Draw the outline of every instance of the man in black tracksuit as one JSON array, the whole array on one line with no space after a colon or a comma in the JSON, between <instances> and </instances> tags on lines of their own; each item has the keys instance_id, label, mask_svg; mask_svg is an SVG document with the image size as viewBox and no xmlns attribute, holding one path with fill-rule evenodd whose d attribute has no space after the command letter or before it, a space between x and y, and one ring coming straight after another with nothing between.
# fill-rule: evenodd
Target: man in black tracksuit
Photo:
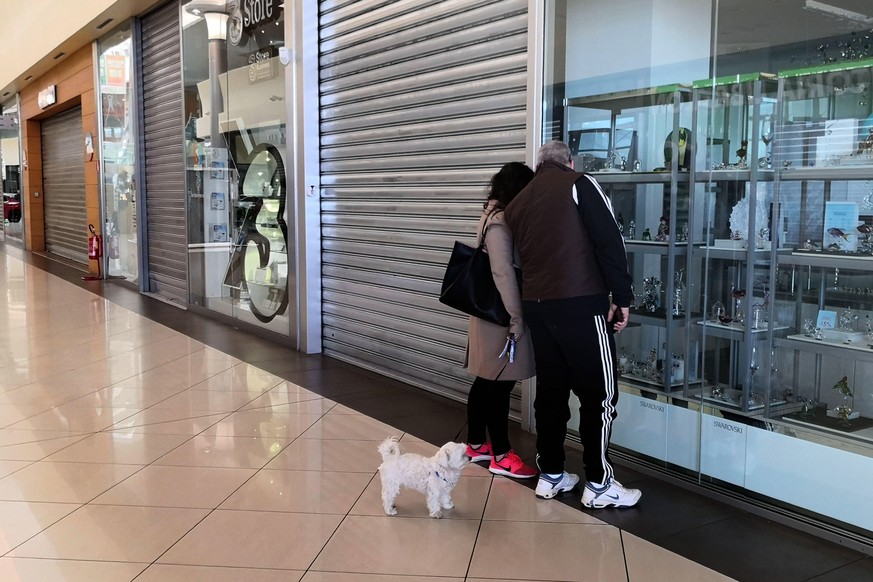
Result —
<instances>
[{"instance_id":1,"label":"man in black tracksuit","mask_svg":"<svg viewBox=\"0 0 873 582\"><path fill-rule=\"evenodd\" d=\"M574 171L569 148L562 141L543 144L537 155L537 172L532 182L506 208L505 217L521 259L523 277L522 292L524 317L531 334L536 362L537 384L535 406L537 437L537 462L541 472L535 495L547 499L575 487L580 478L564 471L564 442L570 413L568 400L571 389L580 401L580 431L587 484L582 495L582 504L589 508L634 506L642 495L639 490L625 488L615 480L607 452L617 405L616 352L613 334L626 328L633 293L623 238L613 214L611 203L592 176Z\"/></svg>"}]
</instances>

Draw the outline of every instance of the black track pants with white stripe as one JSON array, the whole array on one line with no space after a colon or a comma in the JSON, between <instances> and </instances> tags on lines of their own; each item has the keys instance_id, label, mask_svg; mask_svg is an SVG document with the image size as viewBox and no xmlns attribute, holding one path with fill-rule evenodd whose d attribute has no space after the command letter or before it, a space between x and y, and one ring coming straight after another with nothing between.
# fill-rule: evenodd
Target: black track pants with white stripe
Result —
<instances>
[{"instance_id":1,"label":"black track pants with white stripe","mask_svg":"<svg viewBox=\"0 0 873 582\"><path fill-rule=\"evenodd\" d=\"M613 477L613 469L609 461L608 449L618 396L616 372L616 352L613 334L602 309L593 309L588 297L556 300L524 302L524 315L533 343L537 372L535 407L537 438L538 466L544 473L559 473L563 471L565 458L564 445L570 413L569 398L571 390L580 400L580 429L586 480L602 484Z\"/></svg>"}]
</instances>

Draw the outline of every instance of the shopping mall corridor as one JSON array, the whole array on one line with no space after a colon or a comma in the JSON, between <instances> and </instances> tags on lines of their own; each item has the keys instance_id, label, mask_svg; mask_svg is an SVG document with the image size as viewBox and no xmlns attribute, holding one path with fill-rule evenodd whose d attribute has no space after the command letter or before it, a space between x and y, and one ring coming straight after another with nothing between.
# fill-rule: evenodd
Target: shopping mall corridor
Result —
<instances>
[{"instance_id":1,"label":"shopping mall corridor","mask_svg":"<svg viewBox=\"0 0 873 582\"><path fill-rule=\"evenodd\" d=\"M428 518L421 495L405 491L398 500L399 516L387 517L380 508L377 443L395 434L407 451L432 454L435 444L464 437L464 406L321 356L305 356L258 337L143 296L117 283L81 283L80 272L13 248L0 252L0 577L0 581L160 581L449 582L459 580L591 581L842 580L870 579L870 559L622 467L620 477L645 491L641 506L630 510L581 511L577 492L562 500L536 500L529 485L491 475L484 467L469 465L454 492L456 507L442 520ZM532 459L533 438L516 430L512 436L524 457ZM765 560L762 545L781 554L777 560Z\"/></svg>"}]
</instances>

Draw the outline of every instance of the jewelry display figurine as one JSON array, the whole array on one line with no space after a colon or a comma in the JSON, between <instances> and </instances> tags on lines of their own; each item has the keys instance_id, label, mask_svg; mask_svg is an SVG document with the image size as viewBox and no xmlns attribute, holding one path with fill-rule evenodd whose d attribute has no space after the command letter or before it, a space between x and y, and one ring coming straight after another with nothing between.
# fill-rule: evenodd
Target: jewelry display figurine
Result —
<instances>
[{"instance_id":1,"label":"jewelry display figurine","mask_svg":"<svg viewBox=\"0 0 873 582\"><path fill-rule=\"evenodd\" d=\"M643 308L649 312L653 312L661 306L661 296L662 282L655 277L649 277L644 279L643 296Z\"/></svg>"},{"instance_id":2,"label":"jewelry display figurine","mask_svg":"<svg viewBox=\"0 0 873 582\"><path fill-rule=\"evenodd\" d=\"M669 240L669 225L667 217L662 216L660 219L655 240L660 242L664 242Z\"/></svg>"},{"instance_id":3,"label":"jewelry display figurine","mask_svg":"<svg viewBox=\"0 0 873 582\"><path fill-rule=\"evenodd\" d=\"M722 322L726 314L726 310L724 304L720 301L716 300L713 304L711 310L712 321ZM728 318L728 322L731 320Z\"/></svg>"},{"instance_id":4,"label":"jewelry display figurine","mask_svg":"<svg viewBox=\"0 0 873 582\"><path fill-rule=\"evenodd\" d=\"M628 228L627 238L631 240L635 240L636 236L636 227L635 220L631 219L629 223Z\"/></svg>"},{"instance_id":5,"label":"jewelry display figurine","mask_svg":"<svg viewBox=\"0 0 873 582\"><path fill-rule=\"evenodd\" d=\"M744 139L741 142L741 147L735 152L738 157L738 161L736 167L740 169L744 169L748 167L746 162L747 148L748 144L748 140Z\"/></svg>"},{"instance_id":6,"label":"jewelry display figurine","mask_svg":"<svg viewBox=\"0 0 873 582\"><path fill-rule=\"evenodd\" d=\"M745 314L743 308L743 302L746 296L746 290L733 288L731 294L734 301L734 306L733 321L741 325L745 323Z\"/></svg>"},{"instance_id":7,"label":"jewelry display figurine","mask_svg":"<svg viewBox=\"0 0 873 582\"><path fill-rule=\"evenodd\" d=\"M873 241L871 241L871 234L873 234L873 226L869 225L865 223L855 227L859 234L858 252L866 254L873 253Z\"/></svg>"},{"instance_id":8,"label":"jewelry display figurine","mask_svg":"<svg viewBox=\"0 0 873 582\"><path fill-rule=\"evenodd\" d=\"M763 117L761 124L761 140L765 146L765 155L759 159L759 167L763 169L772 169L772 159L770 147L774 137L774 123L772 115L767 115Z\"/></svg>"},{"instance_id":9,"label":"jewelry display figurine","mask_svg":"<svg viewBox=\"0 0 873 582\"><path fill-rule=\"evenodd\" d=\"M680 269L675 273L674 284L673 300L671 313L674 315L680 315L684 314L684 299L685 285L683 281L684 275L684 269Z\"/></svg>"},{"instance_id":10,"label":"jewelry display figurine","mask_svg":"<svg viewBox=\"0 0 873 582\"><path fill-rule=\"evenodd\" d=\"M815 325L813 320L809 319L805 319L803 323L803 335L807 337L812 337L815 329Z\"/></svg>"},{"instance_id":11,"label":"jewelry display figurine","mask_svg":"<svg viewBox=\"0 0 873 582\"><path fill-rule=\"evenodd\" d=\"M851 425L850 421L853 410L849 399L853 397L853 393L848 384L847 376L845 376L832 387L836 390L843 396L843 403L836 407L836 413L841 420L839 425L850 427Z\"/></svg>"},{"instance_id":12,"label":"jewelry display figurine","mask_svg":"<svg viewBox=\"0 0 873 582\"><path fill-rule=\"evenodd\" d=\"M865 337L868 347L873 348L873 321L871 321L870 315L865 315Z\"/></svg>"}]
</instances>

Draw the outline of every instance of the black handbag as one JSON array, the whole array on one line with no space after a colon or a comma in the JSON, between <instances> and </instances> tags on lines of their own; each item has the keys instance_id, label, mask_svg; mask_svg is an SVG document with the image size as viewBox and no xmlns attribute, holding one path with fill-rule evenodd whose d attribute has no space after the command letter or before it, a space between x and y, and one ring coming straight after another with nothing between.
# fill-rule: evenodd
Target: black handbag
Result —
<instances>
[{"instance_id":1,"label":"black handbag","mask_svg":"<svg viewBox=\"0 0 873 582\"><path fill-rule=\"evenodd\" d=\"M439 302L469 315L506 327L510 324L510 315L506 310L493 279L488 255L484 250L485 232L478 247L473 247L456 240L443 280Z\"/></svg>"}]
</instances>

